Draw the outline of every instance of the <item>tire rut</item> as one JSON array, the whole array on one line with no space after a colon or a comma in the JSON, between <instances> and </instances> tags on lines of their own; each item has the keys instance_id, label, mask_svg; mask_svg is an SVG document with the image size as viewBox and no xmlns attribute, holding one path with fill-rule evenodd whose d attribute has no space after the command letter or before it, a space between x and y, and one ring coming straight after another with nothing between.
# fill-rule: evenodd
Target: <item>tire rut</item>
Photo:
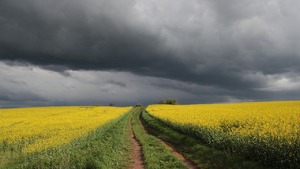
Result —
<instances>
[{"instance_id":1,"label":"tire rut","mask_svg":"<svg viewBox=\"0 0 300 169\"><path fill-rule=\"evenodd\" d=\"M131 155L133 159L133 164L131 164L130 168L133 169L143 169L145 168L144 163L142 147L138 141L137 140L134 134L132 127L132 117L131 115L130 122L130 126L129 124L131 134L130 135L130 140L133 146L132 154Z\"/></svg>"},{"instance_id":2,"label":"tire rut","mask_svg":"<svg viewBox=\"0 0 300 169\"><path fill-rule=\"evenodd\" d=\"M138 117L140 125L142 126L146 133L153 136L158 140L159 140L160 143L164 145L166 149L170 152L176 157L183 162L184 165L189 169L199 169L199 167L198 167L191 161L187 159L171 145L163 140L159 138L154 135L153 135L146 130L140 119L141 117L141 111L139 114L139 119Z\"/></svg>"},{"instance_id":3,"label":"tire rut","mask_svg":"<svg viewBox=\"0 0 300 169\"><path fill-rule=\"evenodd\" d=\"M156 137L161 143L162 144L166 147L166 149L170 152L176 157L183 162L185 166L189 169L198 169L198 168L194 163L187 159L179 152L173 148L173 146L164 141L157 137Z\"/></svg>"}]
</instances>

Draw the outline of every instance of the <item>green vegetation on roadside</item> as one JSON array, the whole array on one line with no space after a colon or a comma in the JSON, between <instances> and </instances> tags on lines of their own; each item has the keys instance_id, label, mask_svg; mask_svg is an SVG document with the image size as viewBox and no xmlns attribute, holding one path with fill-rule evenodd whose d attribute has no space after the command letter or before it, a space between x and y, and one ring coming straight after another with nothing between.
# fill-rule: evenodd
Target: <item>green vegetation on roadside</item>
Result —
<instances>
[{"instance_id":1,"label":"green vegetation on roadside","mask_svg":"<svg viewBox=\"0 0 300 169\"><path fill-rule=\"evenodd\" d=\"M142 110L143 112L143 108L136 108L134 112L133 111L132 124L133 131L134 133L136 138L141 145L142 147L144 160L145 162L145 167L148 169L169 169L182 168L186 168L182 163L180 160L175 157L159 142L157 138L148 134L147 134L139 120L139 115Z\"/></svg>"},{"instance_id":2,"label":"green vegetation on roadside","mask_svg":"<svg viewBox=\"0 0 300 169\"><path fill-rule=\"evenodd\" d=\"M199 168L204 169L215 169L219 168L230 169L260 169L267 168L256 162L250 161L245 159L234 153L229 153L211 148L204 145L198 140L190 136L177 131L170 127L165 123L158 119L157 119L150 115L144 110L141 115L141 119L144 125L149 132L154 135L166 141L175 147L177 151L181 152L186 158L194 162Z\"/></svg>"},{"instance_id":3,"label":"green vegetation on roadside","mask_svg":"<svg viewBox=\"0 0 300 169\"><path fill-rule=\"evenodd\" d=\"M130 121L131 113L134 109L131 110L131 111L114 120L98 128L86 136L78 138L70 143L55 149L50 149L25 155L19 156L13 153L0 154L4 158L6 157L12 160L0 165L0 168L41 168L65 168L63 169L72 168L99 168L108 169L112 168L117 169L123 169L128 167L132 159L127 155L130 154L132 145L130 143L130 130L128 127Z\"/></svg>"}]
</instances>

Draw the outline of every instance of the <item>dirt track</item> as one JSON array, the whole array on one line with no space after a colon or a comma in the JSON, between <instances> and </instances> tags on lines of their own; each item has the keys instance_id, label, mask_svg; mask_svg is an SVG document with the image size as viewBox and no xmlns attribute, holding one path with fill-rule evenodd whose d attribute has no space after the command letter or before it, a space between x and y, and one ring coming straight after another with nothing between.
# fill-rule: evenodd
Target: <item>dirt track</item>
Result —
<instances>
[{"instance_id":1,"label":"dirt track","mask_svg":"<svg viewBox=\"0 0 300 169\"><path fill-rule=\"evenodd\" d=\"M133 163L131 167L133 169L143 169L145 168L144 165L143 155L142 148L140 144L136 139L133 132L132 125L132 118L131 116L130 122L130 126L131 134L130 139L133 146L133 150L131 156L132 154L133 162Z\"/></svg>"}]
</instances>

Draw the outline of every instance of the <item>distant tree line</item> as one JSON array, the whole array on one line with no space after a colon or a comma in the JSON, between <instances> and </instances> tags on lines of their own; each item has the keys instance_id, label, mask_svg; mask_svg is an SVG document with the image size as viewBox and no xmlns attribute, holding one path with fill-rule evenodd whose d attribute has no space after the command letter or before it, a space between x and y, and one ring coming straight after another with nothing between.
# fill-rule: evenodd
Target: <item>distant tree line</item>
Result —
<instances>
[{"instance_id":1,"label":"distant tree line","mask_svg":"<svg viewBox=\"0 0 300 169\"><path fill-rule=\"evenodd\" d=\"M114 107L117 106L113 103L109 103L108 107L109 106Z\"/></svg>"},{"instance_id":2,"label":"distant tree line","mask_svg":"<svg viewBox=\"0 0 300 169\"><path fill-rule=\"evenodd\" d=\"M135 107L143 107L143 105L138 103L139 104L135 104Z\"/></svg>"},{"instance_id":3,"label":"distant tree line","mask_svg":"<svg viewBox=\"0 0 300 169\"><path fill-rule=\"evenodd\" d=\"M167 104L174 105L179 104L177 100L178 99L162 99L164 100L160 100L159 103L160 104Z\"/></svg>"}]
</instances>

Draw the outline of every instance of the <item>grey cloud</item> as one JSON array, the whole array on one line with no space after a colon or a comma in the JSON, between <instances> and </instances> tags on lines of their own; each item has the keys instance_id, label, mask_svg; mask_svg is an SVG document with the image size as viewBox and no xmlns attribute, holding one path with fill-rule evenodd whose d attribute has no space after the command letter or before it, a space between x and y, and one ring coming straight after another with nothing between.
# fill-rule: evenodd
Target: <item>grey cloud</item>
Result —
<instances>
[{"instance_id":1,"label":"grey cloud","mask_svg":"<svg viewBox=\"0 0 300 169\"><path fill-rule=\"evenodd\" d=\"M116 85L122 87L126 87L127 86L126 83L122 82L123 81L110 80L108 81L107 82L107 83Z\"/></svg>"},{"instance_id":2,"label":"grey cloud","mask_svg":"<svg viewBox=\"0 0 300 169\"><path fill-rule=\"evenodd\" d=\"M61 84L61 86L69 90L77 89L76 88L76 87L72 85L69 85Z\"/></svg>"},{"instance_id":3,"label":"grey cloud","mask_svg":"<svg viewBox=\"0 0 300 169\"><path fill-rule=\"evenodd\" d=\"M12 65L24 64L28 66L37 65L45 69L60 72L65 78L73 78L68 70L86 70L124 72L130 72L139 76L150 76L167 80L152 86L160 87L164 86L191 94L197 91L209 91L207 96L217 92L219 95L206 100L224 100L237 97L243 100L252 99L261 99L273 96L267 88L276 76L286 76L290 73L296 74L300 72L300 36L299 32L300 28L300 14L299 10L300 2L293 0L282 1L278 0L263 1L255 0L240 1L236 0L193 0L189 1L179 0L175 2L171 0L136 1L132 0L116 1L93 0L79 1L56 0L52 1L42 0L1 0L0 5L0 60ZM116 80L107 82L124 88L129 86L127 82ZM117 91L110 86L105 86L100 90ZM166 84L175 80L176 84ZM183 83L177 84L177 80ZM282 83L278 82L276 87Z\"/></svg>"},{"instance_id":4,"label":"grey cloud","mask_svg":"<svg viewBox=\"0 0 300 169\"><path fill-rule=\"evenodd\" d=\"M259 88L248 90L238 90L226 89L209 85L201 85L194 83L162 78L135 75L131 73L125 72L97 71L67 71L71 76L64 76L59 73L33 66L29 68L25 66L17 66L7 65L0 62L0 107L40 106L55 105L92 105L96 104L105 105L112 103L119 105L133 105L137 103L141 103L146 105L155 103L164 98L177 98L182 103L200 103L223 102L235 102L257 100L297 99L299 95L300 77L293 73L277 75L249 74L243 78L264 82L265 85ZM113 83L127 84L125 88ZM22 82L28 84L23 86Z\"/></svg>"},{"instance_id":5,"label":"grey cloud","mask_svg":"<svg viewBox=\"0 0 300 169\"><path fill-rule=\"evenodd\" d=\"M0 88L1 95L0 96L0 101L3 102L21 102L19 101L28 102L46 102L50 100L45 97L41 96L40 96L37 94L30 92L23 91L21 92L15 92L8 90L4 88Z\"/></svg>"},{"instance_id":6,"label":"grey cloud","mask_svg":"<svg viewBox=\"0 0 300 169\"><path fill-rule=\"evenodd\" d=\"M27 86L28 84L26 82L17 80L8 79L8 83L10 83L14 85L21 86Z\"/></svg>"}]
</instances>

